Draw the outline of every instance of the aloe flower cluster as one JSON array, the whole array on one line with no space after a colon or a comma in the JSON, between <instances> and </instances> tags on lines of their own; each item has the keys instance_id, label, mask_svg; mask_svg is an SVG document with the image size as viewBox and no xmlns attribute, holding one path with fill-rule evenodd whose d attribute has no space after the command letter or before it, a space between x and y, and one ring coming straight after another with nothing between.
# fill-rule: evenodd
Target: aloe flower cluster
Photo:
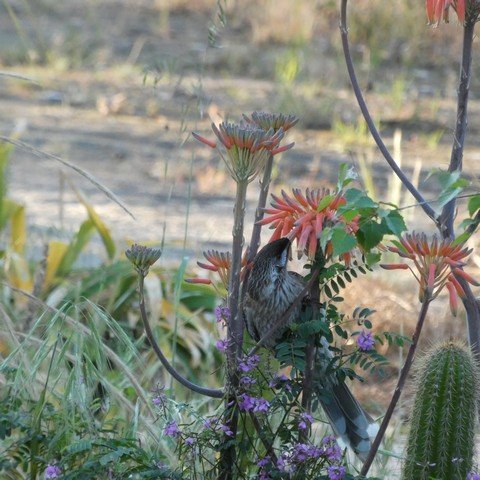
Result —
<instances>
[{"instance_id":1,"label":"aloe flower cluster","mask_svg":"<svg viewBox=\"0 0 480 480\"><path fill-rule=\"evenodd\" d=\"M474 286L479 286L480 284L461 268L467 264L463 261L471 254L472 250L465 247L463 243L456 244L448 240L439 241L435 234L430 242L424 233L413 233L407 234L392 246L388 247L388 250L409 261L409 263L404 262L392 264L384 264L380 266L386 270L401 269L410 269L419 283L419 298L422 302L428 290L432 299L436 297L445 286L448 290L452 314L456 315L458 304L458 296L465 297L465 293L455 276L461 277ZM415 270L411 266L412 262Z\"/></svg>"},{"instance_id":2,"label":"aloe flower cluster","mask_svg":"<svg viewBox=\"0 0 480 480\"><path fill-rule=\"evenodd\" d=\"M463 24L468 20L476 21L480 13L480 3L476 0L426 0L426 10L429 23L437 26L442 20L448 24L449 18L449 12L451 6L456 13L459 21Z\"/></svg>"},{"instance_id":3,"label":"aloe flower cluster","mask_svg":"<svg viewBox=\"0 0 480 480\"><path fill-rule=\"evenodd\" d=\"M125 251L125 254L139 274L145 277L148 273L150 267L160 258L162 253L161 249L157 248L152 248L136 244L133 244L130 248Z\"/></svg>"},{"instance_id":4,"label":"aloe flower cluster","mask_svg":"<svg viewBox=\"0 0 480 480\"><path fill-rule=\"evenodd\" d=\"M217 273L225 289L228 290L229 277L231 266L231 252L222 252L215 250L206 250L203 254L208 263L197 261L198 266L206 270ZM186 279L186 283L203 284L209 285L213 283L211 279L207 278L194 278L192 279ZM242 259L241 266L242 267L241 278L244 276L244 270L247 265L246 252ZM222 310L222 314L226 314L229 308ZM231 315L229 314L224 317L228 317Z\"/></svg>"},{"instance_id":5,"label":"aloe flower cluster","mask_svg":"<svg viewBox=\"0 0 480 480\"><path fill-rule=\"evenodd\" d=\"M265 165L269 156L277 154L293 147L293 143L283 146L279 145L284 136L284 130L281 126L276 132L273 127L265 130L253 120L237 124L222 122L218 127L212 123L212 129L223 148L219 148L218 142L209 140L195 133L192 135L198 140L214 149L218 150L233 179L238 182L250 182L255 178ZM256 114L260 122L262 114Z\"/></svg>"},{"instance_id":6,"label":"aloe flower cluster","mask_svg":"<svg viewBox=\"0 0 480 480\"><path fill-rule=\"evenodd\" d=\"M325 229L341 225L347 233L354 234L359 228L358 222L360 217L356 216L352 219L348 220L339 212L339 208L346 204L346 200L341 192L331 192L327 189L306 189L305 194L298 188L293 188L291 196L282 190L282 197L272 194L273 201L270 208L265 209L266 216L259 224L264 225L269 224L274 230L269 242L288 236L292 241L296 238L299 254L306 253L310 260L314 258L321 235ZM333 242L327 241L323 254L327 259L333 255ZM348 265L352 254L348 252L340 256Z\"/></svg>"}]
</instances>

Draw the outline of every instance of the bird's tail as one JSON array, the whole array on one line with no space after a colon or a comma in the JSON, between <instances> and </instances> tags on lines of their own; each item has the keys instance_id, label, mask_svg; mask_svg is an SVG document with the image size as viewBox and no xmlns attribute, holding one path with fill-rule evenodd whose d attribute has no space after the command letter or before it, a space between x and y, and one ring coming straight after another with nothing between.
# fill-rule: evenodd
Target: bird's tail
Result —
<instances>
[{"instance_id":1,"label":"bird's tail","mask_svg":"<svg viewBox=\"0 0 480 480\"><path fill-rule=\"evenodd\" d=\"M346 445L351 447L358 457L364 462L371 447L371 439L376 433L378 427L371 417L360 405L344 382L339 382L328 387L329 395L325 395L325 390L319 393L318 397L323 408L337 437L343 441Z\"/></svg>"}]
</instances>

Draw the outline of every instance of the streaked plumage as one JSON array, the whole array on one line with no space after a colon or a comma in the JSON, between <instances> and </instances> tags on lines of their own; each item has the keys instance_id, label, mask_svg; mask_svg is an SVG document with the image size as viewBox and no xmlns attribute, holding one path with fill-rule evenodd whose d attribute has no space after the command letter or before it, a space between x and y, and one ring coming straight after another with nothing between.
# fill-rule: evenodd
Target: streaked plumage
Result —
<instances>
[{"instance_id":1,"label":"streaked plumage","mask_svg":"<svg viewBox=\"0 0 480 480\"><path fill-rule=\"evenodd\" d=\"M253 339L257 341L270 330L273 325L290 306L304 288L306 283L298 273L287 271L287 264L290 241L284 237L265 246L255 257L246 289L244 312L247 330ZM351 393L347 385L343 382L339 382L331 375L327 378L325 374L325 367L331 355L327 344L316 353L315 375L316 391L323 394L319 399L326 414L337 436L350 446L360 458L364 458L370 447L370 435L374 424L370 416L365 412ZM268 340L265 346L273 351L276 344L282 337L289 323L300 315L301 303L292 311L284 329Z\"/></svg>"}]
</instances>

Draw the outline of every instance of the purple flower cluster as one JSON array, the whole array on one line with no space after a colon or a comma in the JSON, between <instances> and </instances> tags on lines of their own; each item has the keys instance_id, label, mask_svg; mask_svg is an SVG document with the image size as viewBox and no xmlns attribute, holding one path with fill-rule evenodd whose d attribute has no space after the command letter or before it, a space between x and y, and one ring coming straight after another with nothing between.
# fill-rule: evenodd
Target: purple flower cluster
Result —
<instances>
[{"instance_id":1,"label":"purple flower cluster","mask_svg":"<svg viewBox=\"0 0 480 480\"><path fill-rule=\"evenodd\" d=\"M222 323L227 324L230 318L230 310L228 307L224 306L219 306L215 307L214 312L217 323L224 322Z\"/></svg>"},{"instance_id":2,"label":"purple flower cluster","mask_svg":"<svg viewBox=\"0 0 480 480\"><path fill-rule=\"evenodd\" d=\"M240 377L240 384L246 387L248 387L256 383L256 379L251 377L247 375Z\"/></svg>"},{"instance_id":3,"label":"purple flower cluster","mask_svg":"<svg viewBox=\"0 0 480 480\"><path fill-rule=\"evenodd\" d=\"M284 374L276 374L272 380L270 380L269 385L270 388L283 388L287 391L291 391L292 389L289 377Z\"/></svg>"},{"instance_id":4,"label":"purple flower cluster","mask_svg":"<svg viewBox=\"0 0 480 480\"><path fill-rule=\"evenodd\" d=\"M228 348L228 340L226 339L221 339L217 341L215 345L218 350L222 352L225 352Z\"/></svg>"},{"instance_id":5,"label":"purple flower cluster","mask_svg":"<svg viewBox=\"0 0 480 480\"><path fill-rule=\"evenodd\" d=\"M367 351L372 350L375 344L375 341L372 333L364 330L358 335L357 340L357 345L360 351Z\"/></svg>"},{"instance_id":6,"label":"purple flower cluster","mask_svg":"<svg viewBox=\"0 0 480 480\"><path fill-rule=\"evenodd\" d=\"M346 468L343 466L338 465L334 465L329 467L328 467L327 471L329 479L330 480L342 480L344 477L346 473Z\"/></svg>"},{"instance_id":7,"label":"purple flower cluster","mask_svg":"<svg viewBox=\"0 0 480 480\"><path fill-rule=\"evenodd\" d=\"M44 476L45 480L54 479L59 478L61 474L61 469L57 466L53 464L48 464L44 472Z\"/></svg>"},{"instance_id":8,"label":"purple flower cluster","mask_svg":"<svg viewBox=\"0 0 480 480\"><path fill-rule=\"evenodd\" d=\"M173 421L169 423L168 423L164 429L164 435L175 438L179 436L181 432L178 426L177 422Z\"/></svg>"},{"instance_id":9,"label":"purple flower cluster","mask_svg":"<svg viewBox=\"0 0 480 480\"><path fill-rule=\"evenodd\" d=\"M307 430L313 422L313 418L309 413L305 412L304 412L300 414L300 420L299 418L298 428L301 430Z\"/></svg>"},{"instance_id":10,"label":"purple flower cluster","mask_svg":"<svg viewBox=\"0 0 480 480\"><path fill-rule=\"evenodd\" d=\"M240 359L238 366L239 369L244 373L250 372L253 369L259 364L260 360L260 356L256 354L249 356L247 355Z\"/></svg>"},{"instance_id":11,"label":"purple flower cluster","mask_svg":"<svg viewBox=\"0 0 480 480\"><path fill-rule=\"evenodd\" d=\"M468 473L466 480L480 480L480 473L478 473L471 471L473 472Z\"/></svg>"},{"instance_id":12,"label":"purple flower cluster","mask_svg":"<svg viewBox=\"0 0 480 480\"><path fill-rule=\"evenodd\" d=\"M337 462L341 460L342 456L342 451L340 447L336 441L335 437L331 436L327 436L322 439L322 454L331 462Z\"/></svg>"},{"instance_id":13,"label":"purple flower cluster","mask_svg":"<svg viewBox=\"0 0 480 480\"><path fill-rule=\"evenodd\" d=\"M340 480L344 478L346 474L346 467L339 465L342 458L342 451L333 436L327 436L323 438L320 446L306 443L300 443L292 445L279 456L276 466L281 473L292 473L296 471L300 465L310 461L321 459L328 462L327 472L329 480ZM257 465L262 466L259 462Z\"/></svg>"},{"instance_id":14,"label":"purple flower cluster","mask_svg":"<svg viewBox=\"0 0 480 480\"><path fill-rule=\"evenodd\" d=\"M239 405L240 410L248 412L259 413L265 413L269 411L270 404L267 400L262 397L252 397L247 394L242 394L239 398L238 407Z\"/></svg>"}]
</instances>

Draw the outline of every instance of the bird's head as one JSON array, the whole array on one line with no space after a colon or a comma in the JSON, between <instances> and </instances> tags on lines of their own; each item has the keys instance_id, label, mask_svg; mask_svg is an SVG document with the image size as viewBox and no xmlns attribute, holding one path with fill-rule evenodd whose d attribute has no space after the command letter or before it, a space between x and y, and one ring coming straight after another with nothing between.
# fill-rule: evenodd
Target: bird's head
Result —
<instances>
[{"instance_id":1,"label":"bird's head","mask_svg":"<svg viewBox=\"0 0 480 480\"><path fill-rule=\"evenodd\" d=\"M266 245L259 251L254 259L249 279L249 292L255 290L258 292L269 285L275 284L280 279L286 276L287 271L286 267L289 255L289 251L291 243L288 238L281 238Z\"/></svg>"}]
</instances>

